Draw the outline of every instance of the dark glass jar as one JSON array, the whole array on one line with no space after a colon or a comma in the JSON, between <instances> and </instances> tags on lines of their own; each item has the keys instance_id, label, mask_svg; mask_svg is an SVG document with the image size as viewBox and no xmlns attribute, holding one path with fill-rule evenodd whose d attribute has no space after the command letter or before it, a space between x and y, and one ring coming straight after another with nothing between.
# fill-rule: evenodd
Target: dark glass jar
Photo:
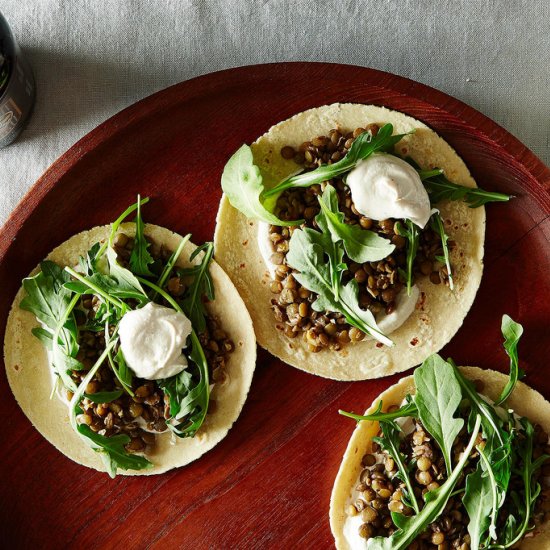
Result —
<instances>
[{"instance_id":1,"label":"dark glass jar","mask_svg":"<svg viewBox=\"0 0 550 550\"><path fill-rule=\"evenodd\" d=\"M7 146L17 138L30 118L35 100L35 84L33 74L30 66L24 58L5 19L0 12L0 148Z\"/></svg>"}]
</instances>

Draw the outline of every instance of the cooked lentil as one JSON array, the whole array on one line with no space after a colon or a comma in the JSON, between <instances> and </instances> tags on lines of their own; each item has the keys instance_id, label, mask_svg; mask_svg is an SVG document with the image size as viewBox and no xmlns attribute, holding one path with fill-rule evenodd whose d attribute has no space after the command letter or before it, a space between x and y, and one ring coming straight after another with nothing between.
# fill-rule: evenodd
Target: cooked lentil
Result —
<instances>
[{"instance_id":1,"label":"cooked lentil","mask_svg":"<svg viewBox=\"0 0 550 550\"><path fill-rule=\"evenodd\" d=\"M352 201L349 189L340 178L334 178L320 185L286 190L278 199L275 213L282 220L306 219L302 227L318 228L314 218L320 210L317 198L327 185L332 185L337 191L339 206L346 223L359 225L391 240L396 247L393 253L385 259L378 262L370 262L360 265L345 258L348 268L343 277L344 284L353 277L359 285L359 304L376 315L384 311L388 314L395 310L395 298L405 285L400 271L406 268L406 239L397 233L395 220L372 220L359 214ZM269 235L276 250L271 257L271 262L278 266L269 288L274 295L271 303L275 318L281 324L277 327L292 339L300 334L313 353L325 348L339 350L345 343L362 341L365 334L348 324L340 313L319 313L309 307L317 296L303 287L292 276L292 269L286 263L286 255L293 227L270 226ZM306 171L314 169L323 164L331 164L340 160L351 146L354 139L366 131L375 136L379 129L378 124L370 124L363 128L357 128L351 132L344 132L340 129L332 129L326 136L318 136L301 144L296 152L292 146L286 146L281 149L281 156L302 165ZM431 283L448 285L448 275L446 269L435 257L444 255L439 238L428 226L420 232L420 243L414 265L414 276L428 276ZM455 242L449 241L449 248L455 247Z\"/></svg>"}]
</instances>

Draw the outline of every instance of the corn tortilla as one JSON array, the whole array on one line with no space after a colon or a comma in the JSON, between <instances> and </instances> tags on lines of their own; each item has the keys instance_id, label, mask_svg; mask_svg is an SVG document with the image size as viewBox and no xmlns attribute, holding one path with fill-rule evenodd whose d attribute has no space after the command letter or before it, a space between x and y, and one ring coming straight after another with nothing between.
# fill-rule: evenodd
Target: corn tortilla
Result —
<instances>
[{"instance_id":1,"label":"corn tortilla","mask_svg":"<svg viewBox=\"0 0 550 550\"><path fill-rule=\"evenodd\" d=\"M251 314L259 345L292 366L317 375L338 380L361 380L385 376L411 368L442 348L457 332L472 304L482 277L485 224L485 207L472 209L463 201L442 202L438 204L449 236L457 245L451 253L455 288L452 292L444 285L431 283L427 277L418 277L417 283L421 292L415 311L402 326L388 336L397 344L393 348L383 347L372 339L344 346L341 351L324 350L313 354L301 336L291 339L278 330L271 306L270 278L258 247L256 220L249 220L231 205L224 195L218 212L215 236L215 257L237 287ZM393 123L395 133L415 132L401 140L395 148L400 155L412 157L423 169L440 167L451 181L469 187L477 187L463 161L445 141L423 123L402 113L376 106L353 104L333 104L302 112L274 126L251 145L255 163L260 167L267 189L296 172L297 165L291 160L283 160L279 150L287 145L297 148L300 144L337 127L347 131L373 123Z\"/></svg>"},{"instance_id":2,"label":"corn tortilla","mask_svg":"<svg viewBox=\"0 0 550 550\"><path fill-rule=\"evenodd\" d=\"M255 366L256 354L256 343L251 319L243 302L229 278L216 262L212 262L210 268L215 290L215 300L207 304L208 313L218 320L235 344L235 350L230 355L226 365L228 379L226 383L214 387L210 398L216 401L216 409L207 415L204 424L194 438L179 439L166 432L158 436L154 451L146 455L154 464L153 468L137 471L118 470L121 475L148 475L162 473L173 468L185 465L197 459L223 439L239 415L248 394ZM39 326L34 314L20 309L19 305L26 292L21 288L16 296L8 318L4 346L4 358L8 381L13 392L24 413L41 434L61 452L76 462L100 471L106 471L98 453L91 449L72 428L69 422L68 406L56 396L50 400L52 380L46 352L40 341L31 334L31 328ZM111 226L101 226L79 233L53 250L46 258L64 266L74 266L93 244L109 237ZM169 250L175 250L181 241L181 236L161 227L148 224L145 228L145 234ZM196 247L188 241L177 263L181 267L189 267L189 257ZM126 222L119 230L130 236L135 235L135 224Z\"/></svg>"}]
</instances>

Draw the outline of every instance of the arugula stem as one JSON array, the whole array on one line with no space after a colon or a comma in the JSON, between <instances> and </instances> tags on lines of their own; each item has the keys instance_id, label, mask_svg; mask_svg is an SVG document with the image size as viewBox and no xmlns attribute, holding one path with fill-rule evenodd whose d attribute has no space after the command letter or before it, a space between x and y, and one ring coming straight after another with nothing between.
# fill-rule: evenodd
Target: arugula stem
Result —
<instances>
[{"instance_id":1,"label":"arugula stem","mask_svg":"<svg viewBox=\"0 0 550 550\"><path fill-rule=\"evenodd\" d=\"M356 420L357 422L364 421L369 421L376 422L374 421L392 420L407 417L416 418L418 413L415 403L411 403L395 411L382 413L383 412L377 412L365 416L340 410L337 412L341 415Z\"/></svg>"},{"instance_id":2,"label":"arugula stem","mask_svg":"<svg viewBox=\"0 0 550 550\"><path fill-rule=\"evenodd\" d=\"M373 338L389 347L393 347L395 345L393 341L385 335L379 330L369 325L361 320L356 318L350 310L346 303L345 303L340 300L338 302L342 307L342 312L345 317L347 322L351 325L360 330L372 336Z\"/></svg>"},{"instance_id":3,"label":"arugula stem","mask_svg":"<svg viewBox=\"0 0 550 550\"><path fill-rule=\"evenodd\" d=\"M76 279L88 287L108 302L120 309L121 309L123 314L126 312L127 308L126 304L120 300L111 296L93 283L88 280L70 267L66 265L65 270L69 273Z\"/></svg>"},{"instance_id":4,"label":"arugula stem","mask_svg":"<svg viewBox=\"0 0 550 550\"><path fill-rule=\"evenodd\" d=\"M443 255L444 262L446 266L448 274L449 286L450 290L454 290L454 284L452 271L451 269L450 256L448 244L448 236L445 231L444 228L440 213L437 211L432 217L433 223L432 228L436 230L440 238L444 256Z\"/></svg>"},{"instance_id":5,"label":"arugula stem","mask_svg":"<svg viewBox=\"0 0 550 550\"><path fill-rule=\"evenodd\" d=\"M108 239L102 244L96 256L96 260L100 258L104 253L109 245L111 245L117 230L126 217L127 217L133 212L138 209L138 205L141 206L149 202L149 197L142 199L130 206L113 222L110 235Z\"/></svg>"},{"instance_id":6,"label":"arugula stem","mask_svg":"<svg viewBox=\"0 0 550 550\"><path fill-rule=\"evenodd\" d=\"M496 540L497 538L496 529L497 515L499 507L498 504L497 485L492 466L491 465L482 448L478 446L476 448L485 467L485 470L489 477L491 484L491 493L492 505L489 530L490 537Z\"/></svg>"},{"instance_id":7,"label":"arugula stem","mask_svg":"<svg viewBox=\"0 0 550 550\"><path fill-rule=\"evenodd\" d=\"M187 234L181 241L179 245L176 250L172 254L164 268L162 273L157 282L157 286L161 288L163 287L171 271L178 259L183 250L184 247L189 240L192 234ZM155 294L152 299L154 300Z\"/></svg>"}]
</instances>

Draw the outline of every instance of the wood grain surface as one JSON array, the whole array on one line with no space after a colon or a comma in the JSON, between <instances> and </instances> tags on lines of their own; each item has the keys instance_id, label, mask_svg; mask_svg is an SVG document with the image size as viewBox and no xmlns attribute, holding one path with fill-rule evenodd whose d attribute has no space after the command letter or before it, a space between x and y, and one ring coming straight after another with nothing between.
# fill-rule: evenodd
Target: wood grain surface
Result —
<instances>
[{"instance_id":1,"label":"wood grain surface","mask_svg":"<svg viewBox=\"0 0 550 550\"><path fill-rule=\"evenodd\" d=\"M48 170L16 209L0 233L0 329L3 334L9 307L23 277L55 246L82 229L109 222L139 194L153 198L144 213L146 220L183 233L192 232L195 243L212 238L220 191L219 178L227 158L244 142L250 143L273 124L307 108L335 102L372 103L398 109L427 123L448 141L465 160L480 186L516 195L513 202L488 206L485 271L479 293L462 329L442 352L460 363L506 371L508 361L501 347L500 318L506 311L526 327L519 353L530 384L550 398L550 196L550 171L515 138L481 114L445 94L403 78L370 69L331 64L287 63L239 68L207 75L166 89L126 109L84 137ZM354 424L336 413L339 407L360 412L398 376L370 382L348 383L330 381L299 372L261 351L249 398L237 423L219 446L191 466L150 478L111 478L72 463L44 440L23 415L9 389L3 368L0 372L0 547L5 548L262 548L331 548L333 543L328 523L329 495L341 459Z\"/></svg>"}]
</instances>

